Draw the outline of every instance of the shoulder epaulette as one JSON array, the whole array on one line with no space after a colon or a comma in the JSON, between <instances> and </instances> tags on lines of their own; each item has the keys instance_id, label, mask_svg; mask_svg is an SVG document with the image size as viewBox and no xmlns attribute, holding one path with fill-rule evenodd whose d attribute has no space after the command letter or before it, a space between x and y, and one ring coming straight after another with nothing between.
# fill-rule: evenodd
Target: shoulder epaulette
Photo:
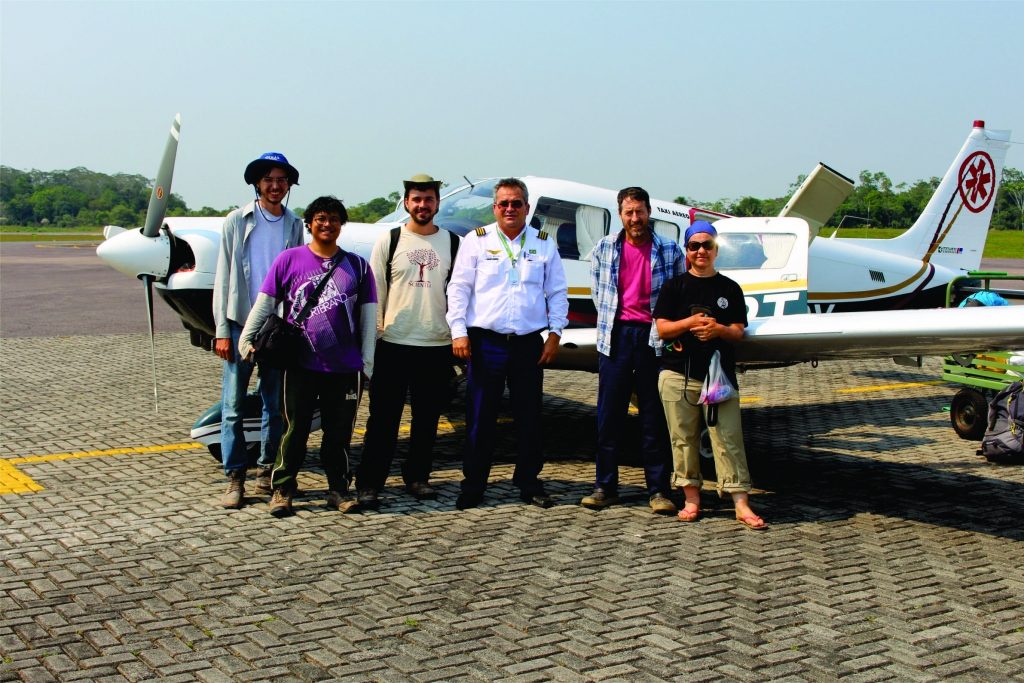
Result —
<instances>
[{"instance_id":1,"label":"shoulder epaulette","mask_svg":"<svg viewBox=\"0 0 1024 683\"><path fill-rule=\"evenodd\" d=\"M548 233L543 231L539 231L538 234L538 238L541 240L547 240L549 235L548 234Z\"/></svg>"},{"instance_id":2,"label":"shoulder epaulette","mask_svg":"<svg viewBox=\"0 0 1024 683\"><path fill-rule=\"evenodd\" d=\"M478 237L482 237L486 235L486 229L483 227L479 227L475 229L475 232Z\"/></svg>"}]
</instances>

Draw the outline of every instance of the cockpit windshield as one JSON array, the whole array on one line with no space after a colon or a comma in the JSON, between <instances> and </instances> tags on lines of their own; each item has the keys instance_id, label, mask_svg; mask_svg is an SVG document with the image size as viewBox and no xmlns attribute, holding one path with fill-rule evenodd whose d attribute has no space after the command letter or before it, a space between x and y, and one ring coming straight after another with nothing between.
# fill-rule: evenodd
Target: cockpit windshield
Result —
<instances>
[{"instance_id":1,"label":"cockpit windshield","mask_svg":"<svg viewBox=\"0 0 1024 683\"><path fill-rule=\"evenodd\" d=\"M494 222L493 205L493 189L498 179L491 179L462 187L441 199L439 211L434 220L435 225L454 233L463 236L474 229ZM403 207L377 221L406 223L410 217Z\"/></svg>"}]
</instances>

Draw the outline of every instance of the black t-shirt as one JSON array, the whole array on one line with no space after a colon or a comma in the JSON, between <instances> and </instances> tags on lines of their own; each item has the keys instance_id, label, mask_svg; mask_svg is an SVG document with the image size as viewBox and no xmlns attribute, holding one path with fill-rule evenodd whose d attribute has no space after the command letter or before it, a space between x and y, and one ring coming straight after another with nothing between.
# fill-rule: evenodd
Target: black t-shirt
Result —
<instances>
[{"instance_id":1,"label":"black t-shirt","mask_svg":"<svg viewBox=\"0 0 1024 683\"><path fill-rule=\"evenodd\" d=\"M710 316L722 325L747 324L747 316L743 293L739 285L734 281L720 273L710 277L698 277L687 271L664 284L659 295L652 317L675 321L690 317L692 306L703 306L711 311ZM705 342L698 339L689 330L675 340L665 341L661 357L662 367L687 375L692 380L702 383L705 379L711 358L715 350L719 350L722 368L734 387L738 387L735 372L735 355L733 344L719 337Z\"/></svg>"}]
</instances>

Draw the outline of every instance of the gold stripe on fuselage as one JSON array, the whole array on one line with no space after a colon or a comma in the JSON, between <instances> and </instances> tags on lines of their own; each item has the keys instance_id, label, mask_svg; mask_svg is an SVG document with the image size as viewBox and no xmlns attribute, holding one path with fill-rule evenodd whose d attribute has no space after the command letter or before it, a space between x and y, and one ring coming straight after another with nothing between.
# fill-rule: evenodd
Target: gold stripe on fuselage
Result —
<instances>
[{"instance_id":1,"label":"gold stripe on fuselage","mask_svg":"<svg viewBox=\"0 0 1024 683\"><path fill-rule=\"evenodd\" d=\"M889 294L899 290L915 281L927 270L931 256L932 256L948 234L964 206L962 201L960 206L938 240L931 246L926 254L921 260L922 266L911 278L892 286L877 289L858 292L822 292L808 293L808 302L848 299L870 298Z\"/></svg>"},{"instance_id":2,"label":"gold stripe on fuselage","mask_svg":"<svg viewBox=\"0 0 1024 683\"><path fill-rule=\"evenodd\" d=\"M745 284L740 285L744 293L766 291L770 290L789 291L796 289L806 288L807 284L807 279L802 280L769 282ZM591 296L591 289L588 287L568 287L568 294L571 296Z\"/></svg>"}]
</instances>

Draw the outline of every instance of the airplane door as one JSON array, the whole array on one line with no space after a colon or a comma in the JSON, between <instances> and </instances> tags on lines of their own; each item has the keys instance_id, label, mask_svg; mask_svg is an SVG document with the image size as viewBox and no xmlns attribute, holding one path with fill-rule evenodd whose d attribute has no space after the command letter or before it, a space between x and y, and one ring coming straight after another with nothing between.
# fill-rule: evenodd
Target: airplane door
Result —
<instances>
[{"instance_id":1,"label":"airplane door","mask_svg":"<svg viewBox=\"0 0 1024 683\"><path fill-rule=\"evenodd\" d=\"M570 309L569 317L570 325L596 325L596 312L590 294L590 255L597 242L609 232L611 212L605 208L543 196L536 201L536 210L531 225L546 232L555 240L567 278Z\"/></svg>"}]
</instances>

